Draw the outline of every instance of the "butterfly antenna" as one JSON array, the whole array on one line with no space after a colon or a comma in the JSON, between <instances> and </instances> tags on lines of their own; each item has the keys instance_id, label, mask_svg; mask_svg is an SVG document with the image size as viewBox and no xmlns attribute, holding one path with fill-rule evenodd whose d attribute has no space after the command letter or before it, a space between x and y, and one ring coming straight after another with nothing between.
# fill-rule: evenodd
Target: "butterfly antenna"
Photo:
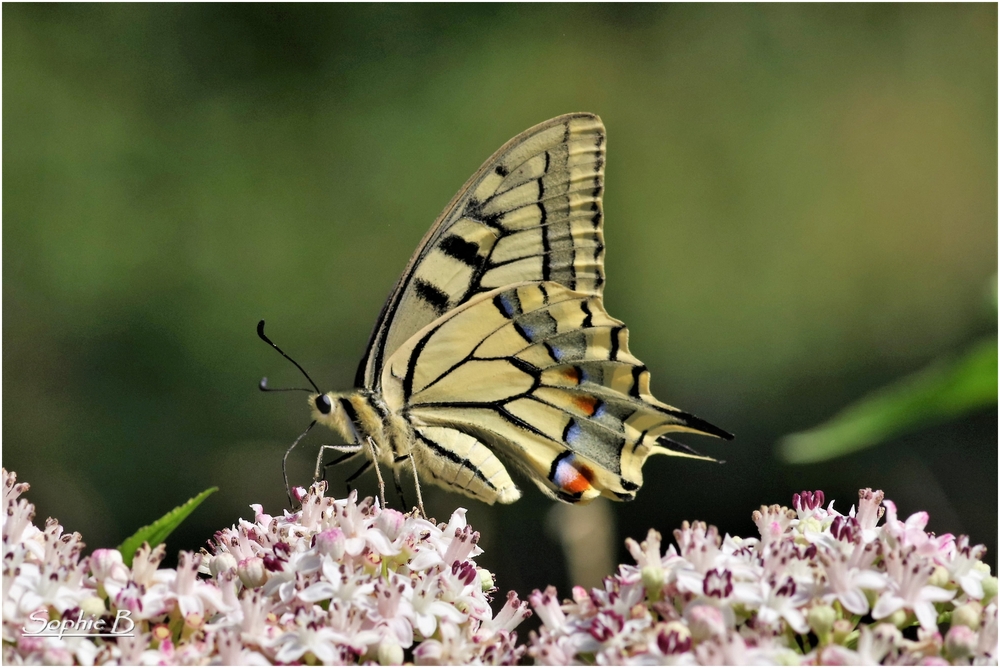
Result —
<instances>
[{"instance_id":1,"label":"butterfly antenna","mask_svg":"<svg viewBox=\"0 0 1000 668\"><path fill-rule=\"evenodd\" d=\"M287 459L291 452L298 444L309 432L317 422L314 419L305 430L291 445L286 451L282 461L282 472L289 501L289 506L291 509L294 505L293 498L288 480L287 469Z\"/></svg>"},{"instance_id":2,"label":"butterfly antenna","mask_svg":"<svg viewBox=\"0 0 1000 668\"><path fill-rule=\"evenodd\" d=\"M257 333L260 338L272 347L295 366L302 373L312 386L316 393L321 394L322 393L308 374L297 362L285 353L271 340L264 334L265 320L260 320L257 326ZM309 392L310 390L306 388L269 388L267 385L267 378L265 377L260 381L259 388L262 391L304 391Z\"/></svg>"}]
</instances>

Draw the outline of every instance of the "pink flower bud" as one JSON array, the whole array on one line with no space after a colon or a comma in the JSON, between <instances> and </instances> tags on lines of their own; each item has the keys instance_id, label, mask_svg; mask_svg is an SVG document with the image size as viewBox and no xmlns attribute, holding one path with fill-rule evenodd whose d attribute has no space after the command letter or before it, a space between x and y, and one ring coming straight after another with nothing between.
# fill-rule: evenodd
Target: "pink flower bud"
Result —
<instances>
[{"instance_id":1,"label":"pink flower bud","mask_svg":"<svg viewBox=\"0 0 1000 668\"><path fill-rule=\"evenodd\" d=\"M394 541L398 537L405 522L405 515L395 510L387 508L381 511L375 523L376 528L380 529L387 537L390 541Z\"/></svg>"},{"instance_id":2,"label":"pink flower bud","mask_svg":"<svg viewBox=\"0 0 1000 668\"><path fill-rule=\"evenodd\" d=\"M974 601L971 601L956 608L953 613L951 623L955 626L965 626L974 631L978 631L980 626L983 608L980 604Z\"/></svg>"},{"instance_id":3,"label":"pink flower bud","mask_svg":"<svg viewBox=\"0 0 1000 668\"><path fill-rule=\"evenodd\" d=\"M342 530L338 528L331 528L323 531L315 535L314 540L314 546L318 553L328 555L335 561L339 560L344 554L346 538Z\"/></svg>"},{"instance_id":4,"label":"pink flower bud","mask_svg":"<svg viewBox=\"0 0 1000 668\"><path fill-rule=\"evenodd\" d=\"M263 559L256 556L240 561L237 568L237 574L244 585L248 588L255 588L263 585L267 581L268 576Z\"/></svg>"},{"instance_id":5,"label":"pink flower bud","mask_svg":"<svg viewBox=\"0 0 1000 668\"><path fill-rule=\"evenodd\" d=\"M121 553L115 549L97 549L90 557L90 568L95 580L101 583L109 580L123 584L129 580L130 576L128 568L124 565Z\"/></svg>"},{"instance_id":6,"label":"pink flower bud","mask_svg":"<svg viewBox=\"0 0 1000 668\"><path fill-rule=\"evenodd\" d=\"M384 638L378 647L377 655L378 661L380 665L401 665L404 660L404 653L402 647L391 638Z\"/></svg>"},{"instance_id":7,"label":"pink flower bud","mask_svg":"<svg viewBox=\"0 0 1000 668\"><path fill-rule=\"evenodd\" d=\"M699 642L710 638L723 636L726 632L727 628L723 614L719 609L711 605L693 605L685 612L693 638Z\"/></svg>"},{"instance_id":8,"label":"pink flower bud","mask_svg":"<svg viewBox=\"0 0 1000 668\"><path fill-rule=\"evenodd\" d=\"M952 659L962 659L974 653L976 649L978 641L978 635L967 626L957 625L950 628L945 638L945 650Z\"/></svg>"},{"instance_id":9,"label":"pink flower bud","mask_svg":"<svg viewBox=\"0 0 1000 668\"><path fill-rule=\"evenodd\" d=\"M90 596L80 601L80 610L86 615L92 618L99 618L107 612L103 599L96 596Z\"/></svg>"},{"instance_id":10,"label":"pink flower bud","mask_svg":"<svg viewBox=\"0 0 1000 668\"><path fill-rule=\"evenodd\" d=\"M212 576L217 578L221 574L236 569L238 564L236 559L230 552L222 552L213 556L209 563L209 569Z\"/></svg>"}]
</instances>

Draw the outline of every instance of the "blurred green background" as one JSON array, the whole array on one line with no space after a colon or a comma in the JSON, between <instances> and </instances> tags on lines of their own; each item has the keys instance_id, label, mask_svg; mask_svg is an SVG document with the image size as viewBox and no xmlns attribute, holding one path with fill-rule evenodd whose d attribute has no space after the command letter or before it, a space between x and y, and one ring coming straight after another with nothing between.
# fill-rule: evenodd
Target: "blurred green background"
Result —
<instances>
[{"instance_id":1,"label":"blurred green background","mask_svg":"<svg viewBox=\"0 0 1000 668\"><path fill-rule=\"evenodd\" d=\"M560 112L600 113L609 131L606 198L607 306L632 329L632 350L650 367L657 396L737 434L733 444L689 437L687 442L728 462L723 466L656 458L647 463L645 486L634 503L615 506L616 546L654 526L666 534L684 519L704 519L731 533L754 535L749 513L760 504L789 503L792 492L820 488L846 512L860 487L881 487L905 515L927 509L933 531L971 534L997 563L997 415L995 407L821 465L780 464L773 447L783 435L821 422L858 397L997 330L985 289L997 266L997 5L448 5L5 5L3 16L3 464L28 482L41 519L54 515L93 547L116 545L135 530L210 485L221 487L168 541L169 550L193 549L261 501L272 514L286 505L279 459L309 420L303 395L261 395L255 385L263 374L276 386L301 383L296 371L255 337L256 320L327 389L348 389L378 310L421 236L461 184L504 140ZM557 540L545 527L551 504L527 482L525 499L511 507L487 508L457 495L433 495L429 510L443 520L457 504L468 507L501 590L569 584ZM316 447L327 435L312 434L293 460L293 478L307 483Z\"/></svg>"}]
</instances>

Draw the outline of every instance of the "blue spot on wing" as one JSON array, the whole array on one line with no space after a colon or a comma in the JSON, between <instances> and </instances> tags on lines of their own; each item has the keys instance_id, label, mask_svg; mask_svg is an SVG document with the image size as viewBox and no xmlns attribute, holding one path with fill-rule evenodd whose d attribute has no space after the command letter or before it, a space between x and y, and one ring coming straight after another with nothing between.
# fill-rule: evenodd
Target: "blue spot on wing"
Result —
<instances>
[{"instance_id":1,"label":"blue spot on wing","mask_svg":"<svg viewBox=\"0 0 1000 668\"><path fill-rule=\"evenodd\" d=\"M562 360L565 353L558 347L549 342L545 342L544 345L550 356L557 362Z\"/></svg>"},{"instance_id":2,"label":"blue spot on wing","mask_svg":"<svg viewBox=\"0 0 1000 668\"><path fill-rule=\"evenodd\" d=\"M509 318L513 317L517 313L514 305L508 294L502 292L498 297L501 308L505 316Z\"/></svg>"},{"instance_id":3,"label":"blue spot on wing","mask_svg":"<svg viewBox=\"0 0 1000 668\"><path fill-rule=\"evenodd\" d=\"M517 313L518 304L516 300L511 298L510 293L502 293L495 296L493 300L494 305L505 318L512 319Z\"/></svg>"},{"instance_id":4,"label":"blue spot on wing","mask_svg":"<svg viewBox=\"0 0 1000 668\"><path fill-rule=\"evenodd\" d=\"M575 420L572 420L567 427L564 433L564 441L571 445L576 445L582 436L582 430Z\"/></svg>"}]
</instances>

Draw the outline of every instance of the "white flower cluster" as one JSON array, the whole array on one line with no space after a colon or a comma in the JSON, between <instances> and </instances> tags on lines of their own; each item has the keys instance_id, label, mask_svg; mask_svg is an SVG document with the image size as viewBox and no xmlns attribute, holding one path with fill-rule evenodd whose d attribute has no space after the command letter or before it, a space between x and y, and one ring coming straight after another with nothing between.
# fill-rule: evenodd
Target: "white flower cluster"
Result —
<instances>
[{"instance_id":1,"label":"white flower cluster","mask_svg":"<svg viewBox=\"0 0 1000 668\"><path fill-rule=\"evenodd\" d=\"M605 579L603 589L573 588L573 599L560 604L553 587L528 597L543 624L539 634L531 633L528 652L540 664L657 665L748 665L997 664L997 580L981 560L985 547L970 547L967 537L926 533L927 513L916 513L904 521L898 518L895 505L880 493L862 489L859 504L846 515L824 506L823 492L794 494L793 509L776 506L764 507L752 514L761 538L720 537L715 527L685 523L674 534L676 542L661 553L661 536L652 529L644 542L625 541L637 565L620 565L617 575Z\"/></svg>"},{"instance_id":2,"label":"white flower cluster","mask_svg":"<svg viewBox=\"0 0 1000 668\"><path fill-rule=\"evenodd\" d=\"M324 498L325 482L297 492L303 509L280 517L266 515L255 505L256 519L217 533L208 552L181 553L177 569L158 569L165 548L140 548L129 569L117 550L101 549L82 559L80 534L66 534L54 519L42 531L33 525L34 507L19 496L29 487L4 470L3 565L3 660L5 664L216 664L325 663L510 664L518 662L525 648L517 646L514 628L531 613L512 591L499 614L493 616L488 599L494 588L491 574L475 565L479 535L466 524L464 509L457 509L446 526L380 507L369 498L358 504L355 493L343 500ZM65 632L69 629L110 630L124 615L134 627L131 634L107 633L103 638Z\"/></svg>"},{"instance_id":3,"label":"white flower cluster","mask_svg":"<svg viewBox=\"0 0 1000 668\"><path fill-rule=\"evenodd\" d=\"M493 576L476 565L478 535L466 523L464 509L457 509L446 526L379 506L372 500L325 498L325 484L296 490L302 510L273 518L254 505L255 519L218 532L203 553L181 553L177 569L158 568L165 548L140 548L129 568L117 550L100 549L83 559L83 542L50 519L43 530L33 526L34 507L21 497L28 487L3 470L3 661L7 664L224 664L317 663L516 664L526 654L540 664L669 664L936 665L997 664L997 580L981 560L985 547L969 545L968 538L926 533L927 513L916 513L904 521L881 492L861 491L859 504L845 515L824 504L823 492L795 494L792 509L772 505L752 514L761 538L720 537L715 527L684 523L665 553L654 529L643 542L625 541L637 565L624 565L598 589L573 588L573 599L560 603L553 587L528 597L543 626L519 647L513 629L531 613L512 591L496 617L489 608ZM116 625L125 617L128 634Z\"/></svg>"}]
</instances>

